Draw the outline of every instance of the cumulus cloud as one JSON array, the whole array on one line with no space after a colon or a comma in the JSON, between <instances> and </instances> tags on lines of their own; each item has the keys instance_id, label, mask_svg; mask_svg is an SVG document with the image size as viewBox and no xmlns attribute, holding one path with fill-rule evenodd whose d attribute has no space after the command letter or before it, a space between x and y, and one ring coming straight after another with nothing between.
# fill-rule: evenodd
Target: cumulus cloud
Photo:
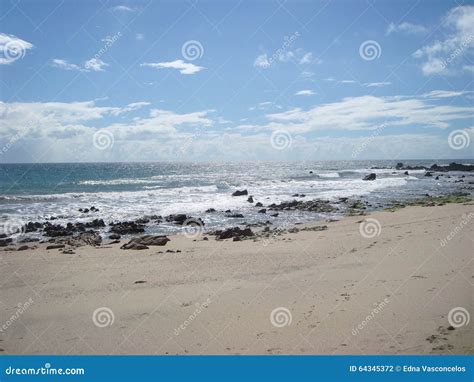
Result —
<instances>
[{"instance_id":1,"label":"cumulus cloud","mask_svg":"<svg viewBox=\"0 0 474 382\"><path fill-rule=\"evenodd\" d=\"M414 24L407 22L403 22L399 24L390 23L388 27L387 28L386 34L389 35L395 33L399 33L411 35L423 34L427 32L427 28L421 25Z\"/></svg>"},{"instance_id":2,"label":"cumulus cloud","mask_svg":"<svg viewBox=\"0 0 474 382\"><path fill-rule=\"evenodd\" d=\"M108 66L108 64L97 58L93 58L91 59L86 61L84 65L84 68L87 70L98 71L104 71L103 67Z\"/></svg>"},{"instance_id":3,"label":"cumulus cloud","mask_svg":"<svg viewBox=\"0 0 474 382\"><path fill-rule=\"evenodd\" d=\"M391 82L372 82L370 83L365 83L364 85L367 87L382 87L391 85Z\"/></svg>"},{"instance_id":4,"label":"cumulus cloud","mask_svg":"<svg viewBox=\"0 0 474 382\"><path fill-rule=\"evenodd\" d=\"M10 64L19 59L23 58L28 50L33 49L33 44L13 35L3 34L5 33L0 33L0 64Z\"/></svg>"},{"instance_id":5,"label":"cumulus cloud","mask_svg":"<svg viewBox=\"0 0 474 382\"><path fill-rule=\"evenodd\" d=\"M296 91L295 95L300 96L308 96L313 95L315 94L313 90L301 90L297 92Z\"/></svg>"},{"instance_id":6,"label":"cumulus cloud","mask_svg":"<svg viewBox=\"0 0 474 382\"><path fill-rule=\"evenodd\" d=\"M463 57L471 52L474 45L474 6L460 6L450 10L444 18L442 23L443 27L442 31L444 35L444 39L438 40L417 50L413 55L416 59L425 60L421 65L421 69L424 75L430 75L451 74L455 73L463 61Z\"/></svg>"},{"instance_id":7,"label":"cumulus cloud","mask_svg":"<svg viewBox=\"0 0 474 382\"><path fill-rule=\"evenodd\" d=\"M96 71L104 71L104 67L109 66L101 60L96 58L92 58L92 59L85 61L83 66L71 63L66 60L62 59L53 59L51 65L52 66L61 69L66 70L70 70L83 72Z\"/></svg>"},{"instance_id":8,"label":"cumulus cloud","mask_svg":"<svg viewBox=\"0 0 474 382\"><path fill-rule=\"evenodd\" d=\"M197 73L205 69L204 67L198 66L191 63L185 62L182 60L176 60L170 62L148 63L143 63L139 66L144 66L159 69L173 69L178 70L181 74L190 75Z\"/></svg>"}]
</instances>

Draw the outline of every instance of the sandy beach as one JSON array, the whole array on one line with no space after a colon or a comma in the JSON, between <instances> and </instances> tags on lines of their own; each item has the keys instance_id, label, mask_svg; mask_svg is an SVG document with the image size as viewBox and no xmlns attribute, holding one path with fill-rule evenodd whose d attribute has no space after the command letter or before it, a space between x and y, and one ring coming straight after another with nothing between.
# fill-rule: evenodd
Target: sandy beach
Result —
<instances>
[{"instance_id":1,"label":"sandy beach","mask_svg":"<svg viewBox=\"0 0 474 382\"><path fill-rule=\"evenodd\" d=\"M36 249L0 252L1 272L0 348L3 354L433 354L473 354L472 322L453 328L448 319L449 312L460 307L473 313L472 285L474 281L472 256L474 204L466 203L431 207L409 207L390 212L386 211L324 223L329 228L319 231L310 229L323 223L297 225L298 231L264 239L234 241L172 236L166 246L137 251L120 249L120 244L81 247L68 254L56 249L46 250L46 244L38 244Z\"/></svg>"}]
</instances>

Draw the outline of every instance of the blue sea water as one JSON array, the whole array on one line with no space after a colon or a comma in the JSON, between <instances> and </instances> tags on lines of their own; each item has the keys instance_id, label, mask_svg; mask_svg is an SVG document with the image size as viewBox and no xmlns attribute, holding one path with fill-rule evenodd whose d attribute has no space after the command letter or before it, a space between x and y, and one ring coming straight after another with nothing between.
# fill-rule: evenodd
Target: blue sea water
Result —
<instances>
[{"instance_id":1,"label":"blue sea water","mask_svg":"<svg viewBox=\"0 0 474 382\"><path fill-rule=\"evenodd\" d=\"M80 163L54 164L0 164L0 218L2 222L13 219L24 221L43 221L56 216L56 223L78 222L101 218L108 223L114 221L132 220L147 215L166 215L174 213L183 213L204 219L207 228L230 226L245 222L252 223L270 220L277 225L327 218L327 215L305 212L282 212L276 219L257 212L258 208L247 202L247 197L231 197L232 191L246 188L255 201L266 205L294 199L293 194L306 194L305 200L320 198L335 201L341 197L359 198L369 201L376 209L394 200L408 200L429 194L438 195L456 191L473 192L469 183L474 177L467 172L463 183L454 183L463 174L450 172L451 177L441 176L439 180L424 176L424 170L410 171L408 176L394 169L372 169L372 167L395 167L396 161L326 161L328 162L242 163ZM173 225L162 224L146 228L152 232L168 232L179 229ZM406 165L418 165L447 164L452 161L429 160L425 161L402 161ZM229 218L223 211L230 210L244 214L244 219ZM85 214L79 212L79 208L88 208L92 206L98 208L100 212ZM374 171L377 175L376 181L362 181L363 176ZM209 208L217 209L218 213L208 214L204 213ZM458 161L458 163L473 164L473 160Z\"/></svg>"}]
</instances>

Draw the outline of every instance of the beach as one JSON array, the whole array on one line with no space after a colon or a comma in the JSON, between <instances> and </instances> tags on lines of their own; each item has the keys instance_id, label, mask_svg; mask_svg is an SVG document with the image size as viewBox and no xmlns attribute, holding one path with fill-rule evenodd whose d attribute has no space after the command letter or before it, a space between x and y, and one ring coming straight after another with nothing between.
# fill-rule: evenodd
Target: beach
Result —
<instances>
[{"instance_id":1,"label":"beach","mask_svg":"<svg viewBox=\"0 0 474 382\"><path fill-rule=\"evenodd\" d=\"M204 234L189 235L172 234L165 246L151 246L143 251L119 249L127 240L95 247L88 245L75 248L68 253L62 249L46 249L47 243L34 243L23 251L0 250L1 274L0 347L2 354L361 354L473 354L472 322L459 321L459 308L473 313L472 284L474 280L472 255L474 204L468 202L435 206L411 206L391 211L377 211L366 215L348 216L336 221L319 221L291 226L279 234L246 238L240 241L216 240L215 236Z\"/></svg>"}]
</instances>

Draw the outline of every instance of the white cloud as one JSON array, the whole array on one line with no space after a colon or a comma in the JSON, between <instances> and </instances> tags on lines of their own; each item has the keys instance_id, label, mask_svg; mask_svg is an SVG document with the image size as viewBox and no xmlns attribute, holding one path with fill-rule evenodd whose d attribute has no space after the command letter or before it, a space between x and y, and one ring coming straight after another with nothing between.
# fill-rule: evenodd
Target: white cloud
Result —
<instances>
[{"instance_id":1,"label":"white cloud","mask_svg":"<svg viewBox=\"0 0 474 382\"><path fill-rule=\"evenodd\" d=\"M260 55L255 59L254 64L255 67L264 68L264 69L269 67L270 65L270 61L269 63L267 54L263 54L261 55Z\"/></svg>"},{"instance_id":2,"label":"white cloud","mask_svg":"<svg viewBox=\"0 0 474 382\"><path fill-rule=\"evenodd\" d=\"M307 64L312 62L313 60L313 56L311 52L307 52L309 53L304 54L302 58L300 59L299 63L302 64Z\"/></svg>"},{"instance_id":3,"label":"white cloud","mask_svg":"<svg viewBox=\"0 0 474 382\"><path fill-rule=\"evenodd\" d=\"M144 39L145 37L143 33L136 33L135 38L136 40L140 40L139 41Z\"/></svg>"},{"instance_id":4,"label":"white cloud","mask_svg":"<svg viewBox=\"0 0 474 382\"><path fill-rule=\"evenodd\" d=\"M109 65L101 60L96 58L92 58L92 59L85 61L84 65L82 66L72 63L68 62L67 60L61 59L53 59L51 65L51 66L65 70L70 70L83 72L96 71L104 71L104 67Z\"/></svg>"},{"instance_id":5,"label":"white cloud","mask_svg":"<svg viewBox=\"0 0 474 382\"><path fill-rule=\"evenodd\" d=\"M418 25L407 22L403 22L399 24L390 23L387 29L386 34L389 35L393 33L401 33L410 35L423 34L427 32L427 28L421 25Z\"/></svg>"},{"instance_id":6,"label":"white cloud","mask_svg":"<svg viewBox=\"0 0 474 382\"><path fill-rule=\"evenodd\" d=\"M297 92L296 91L295 95L300 96L308 96L313 95L315 94L313 90L301 90Z\"/></svg>"},{"instance_id":7,"label":"white cloud","mask_svg":"<svg viewBox=\"0 0 474 382\"><path fill-rule=\"evenodd\" d=\"M61 59L53 59L52 64L53 67L55 67L66 70L72 70L83 71L85 70L81 67L75 64L69 63L68 61Z\"/></svg>"},{"instance_id":8,"label":"white cloud","mask_svg":"<svg viewBox=\"0 0 474 382\"><path fill-rule=\"evenodd\" d=\"M473 73L474 71L474 65L464 65L463 68L464 71L467 71Z\"/></svg>"},{"instance_id":9,"label":"white cloud","mask_svg":"<svg viewBox=\"0 0 474 382\"><path fill-rule=\"evenodd\" d=\"M354 80L340 80L342 81L338 81L338 83L347 84L352 84L357 82Z\"/></svg>"},{"instance_id":10,"label":"white cloud","mask_svg":"<svg viewBox=\"0 0 474 382\"><path fill-rule=\"evenodd\" d=\"M33 44L15 36L2 33L0 33L0 64L10 64L19 59L23 58L28 50L33 48Z\"/></svg>"},{"instance_id":11,"label":"white cloud","mask_svg":"<svg viewBox=\"0 0 474 382\"><path fill-rule=\"evenodd\" d=\"M141 66L145 66L160 69L174 69L179 70L179 73L189 75L197 73L206 68L199 66L190 63L184 62L183 60L176 60L171 62L151 63L142 63Z\"/></svg>"},{"instance_id":12,"label":"white cloud","mask_svg":"<svg viewBox=\"0 0 474 382\"><path fill-rule=\"evenodd\" d=\"M391 82L374 82L370 83L365 83L364 85L367 87L382 87L386 86L391 85Z\"/></svg>"},{"instance_id":13,"label":"white cloud","mask_svg":"<svg viewBox=\"0 0 474 382\"><path fill-rule=\"evenodd\" d=\"M103 67L108 66L108 64L107 64L101 60L96 58L93 58L85 62L84 67L86 70L99 71L104 71Z\"/></svg>"},{"instance_id":14,"label":"white cloud","mask_svg":"<svg viewBox=\"0 0 474 382\"><path fill-rule=\"evenodd\" d=\"M257 128L270 129L285 129L289 131L306 132L317 130L369 130L374 129L382 123L388 127L411 126L419 126L439 128L449 128L451 122L472 119L473 107L463 107L448 105L431 104L428 100L398 96L390 97L362 96L358 97L346 98L341 101L316 106L306 111L299 108L280 113L268 114L269 124Z\"/></svg>"},{"instance_id":15,"label":"white cloud","mask_svg":"<svg viewBox=\"0 0 474 382\"><path fill-rule=\"evenodd\" d=\"M428 93L423 94L423 97L430 98L448 98L460 96L470 93L466 91L453 91L439 90L435 90Z\"/></svg>"},{"instance_id":16,"label":"white cloud","mask_svg":"<svg viewBox=\"0 0 474 382\"><path fill-rule=\"evenodd\" d=\"M438 40L431 44L418 49L412 56L417 59L423 59L426 61L421 64L421 68L424 75L430 75L451 74L456 73L459 63L464 61L463 57L472 51L474 44L474 6L460 6L450 10L444 18L443 23L445 37L444 40Z\"/></svg>"},{"instance_id":17,"label":"white cloud","mask_svg":"<svg viewBox=\"0 0 474 382\"><path fill-rule=\"evenodd\" d=\"M124 12L135 12L135 9L127 6L121 5L120 5L112 8L113 11Z\"/></svg>"}]
</instances>

